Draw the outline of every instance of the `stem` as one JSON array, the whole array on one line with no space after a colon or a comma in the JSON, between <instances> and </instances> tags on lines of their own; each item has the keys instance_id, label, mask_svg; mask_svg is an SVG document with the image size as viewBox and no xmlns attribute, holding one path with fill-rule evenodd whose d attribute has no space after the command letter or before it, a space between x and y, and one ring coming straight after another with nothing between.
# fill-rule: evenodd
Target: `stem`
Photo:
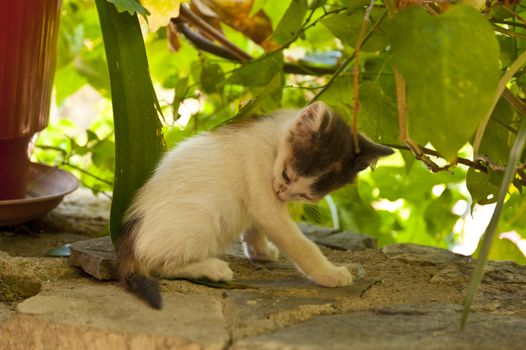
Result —
<instances>
[{"instance_id":1,"label":"stem","mask_svg":"<svg viewBox=\"0 0 526 350\"><path fill-rule=\"evenodd\" d=\"M464 306L460 328L463 330L470 312L472 303L481 281L483 273L483 269L487 260L492 243L493 238L497 228L507 192L514 177L517 164L522 154L526 140L526 118L523 118L521 122L517 136L510 152L509 161L505 171L503 177L500 187L496 206L490 221L486 229L482 239L482 244L479 257L476 265L471 277L468 289L464 302Z\"/></svg>"},{"instance_id":2,"label":"stem","mask_svg":"<svg viewBox=\"0 0 526 350\"><path fill-rule=\"evenodd\" d=\"M365 12L364 19L361 26L360 31L355 47L355 58L353 70L353 89L354 97L353 130L353 134L354 150L356 154L360 153L360 147L358 139L358 131L357 127L358 115L360 109L359 88L359 74L360 58L361 50L365 35L367 27L370 21L369 18L375 2L375 0L371 0L371 1Z\"/></svg>"},{"instance_id":3,"label":"stem","mask_svg":"<svg viewBox=\"0 0 526 350\"><path fill-rule=\"evenodd\" d=\"M506 88L506 84L512 79L515 74L526 62L526 51L524 51L511 65L510 67L501 78L498 84L496 93L492 104L488 110L484 118L480 124L477 130L473 144L474 156L475 160L478 155L479 150L480 146L485 130L493 112L501 96Z\"/></svg>"},{"instance_id":4,"label":"stem","mask_svg":"<svg viewBox=\"0 0 526 350\"><path fill-rule=\"evenodd\" d=\"M65 166L69 167L78 171L97 180L110 186L114 186L113 182L109 181L91 173L85 170L80 167L75 165L68 162L65 162L64 165Z\"/></svg>"}]
</instances>

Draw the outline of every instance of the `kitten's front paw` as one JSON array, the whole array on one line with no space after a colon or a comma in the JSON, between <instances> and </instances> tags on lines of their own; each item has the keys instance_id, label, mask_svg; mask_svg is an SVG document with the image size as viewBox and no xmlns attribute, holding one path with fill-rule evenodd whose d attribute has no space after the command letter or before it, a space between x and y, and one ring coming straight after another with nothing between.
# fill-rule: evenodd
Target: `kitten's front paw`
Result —
<instances>
[{"instance_id":1,"label":"kitten's front paw","mask_svg":"<svg viewBox=\"0 0 526 350\"><path fill-rule=\"evenodd\" d=\"M328 287L340 287L347 286L351 284L353 279L352 275L349 271L345 266L339 266L331 265L317 276L314 278L314 282L321 286Z\"/></svg>"},{"instance_id":2,"label":"kitten's front paw","mask_svg":"<svg viewBox=\"0 0 526 350\"><path fill-rule=\"evenodd\" d=\"M233 278L233 272L227 263L219 259L215 259L213 265L212 263L205 275L208 278L213 281L231 281Z\"/></svg>"}]
</instances>

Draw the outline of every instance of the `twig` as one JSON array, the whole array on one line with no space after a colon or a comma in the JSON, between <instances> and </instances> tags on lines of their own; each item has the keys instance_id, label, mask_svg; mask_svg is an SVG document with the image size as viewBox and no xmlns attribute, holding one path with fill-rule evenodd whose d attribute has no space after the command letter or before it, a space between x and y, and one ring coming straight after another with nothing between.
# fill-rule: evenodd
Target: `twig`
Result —
<instances>
[{"instance_id":1,"label":"twig","mask_svg":"<svg viewBox=\"0 0 526 350\"><path fill-rule=\"evenodd\" d=\"M80 167L75 165L68 162L66 162L62 165L69 167L78 171L97 180L110 186L114 186L113 182L106 180L85 170Z\"/></svg>"},{"instance_id":2,"label":"twig","mask_svg":"<svg viewBox=\"0 0 526 350\"><path fill-rule=\"evenodd\" d=\"M375 0L371 0L371 1L365 12L364 18L362 23L355 47L355 57L353 71L353 89L354 95L353 97L354 101L353 124L353 135L354 149L356 154L360 153L360 147L358 139L358 131L357 127L358 115L360 109L359 88L359 76L360 58L361 50L364 39L366 32L367 27L369 24L370 20L369 20L371 12L374 6Z\"/></svg>"},{"instance_id":3,"label":"twig","mask_svg":"<svg viewBox=\"0 0 526 350\"><path fill-rule=\"evenodd\" d=\"M338 77L349 64L354 60L356 51L354 51L338 68L331 78L329 80L325 86L311 99L310 103L314 102L320 98L322 94L326 92ZM369 38L386 16L387 12L385 10L380 17L373 25L370 30L365 36L362 41L362 45L366 43Z\"/></svg>"},{"instance_id":4,"label":"twig","mask_svg":"<svg viewBox=\"0 0 526 350\"><path fill-rule=\"evenodd\" d=\"M457 157L456 159L456 163L465 165L472 168L479 170L486 173L488 172L488 168L479 162L475 162L465 158ZM427 148L419 146L419 149L425 154L444 159L444 157L438 152L434 150ZM393 144L384 144L385 146L401 150L409 151L413 152L413 150L408 146L399 145ZM453 166L453 164L450 164L449 167ZM448 170L444 168L440 170Z\"/></svg>"}]
</instances>

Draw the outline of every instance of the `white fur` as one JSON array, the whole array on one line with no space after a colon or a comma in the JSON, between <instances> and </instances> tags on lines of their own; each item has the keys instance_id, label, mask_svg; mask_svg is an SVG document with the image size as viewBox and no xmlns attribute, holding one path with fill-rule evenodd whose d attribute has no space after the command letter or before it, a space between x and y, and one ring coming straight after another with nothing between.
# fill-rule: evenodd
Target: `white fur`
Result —
<instances>
[{"instance_id":1,"label":"white fur","mask_svg":"<svg viewBox=\"0 0 526 350\"><path fill-rule=\"evenodd\" d=\"M288 151L282 146L298 112L284 111L273 116L239 126L227 127L211 133L205 133L182 142L162 159L154 175L138 193L126 217L141 219L135 233L134 250L138 269L147 274L151 273L163 277L207 277L214 280L232 280L232 272L226 263L216 258L241 232L248 258L259 260L275 260L279 256L276 248L267 241L266 236L297 265L299 270L318 284L331 287L349 285L353 278L346 268L333 265L324 257L319 248L302 234L288 214L285 201L278 199L274 188L275 172L281 173L280 164Z\"/></svg>"}]
</instances>

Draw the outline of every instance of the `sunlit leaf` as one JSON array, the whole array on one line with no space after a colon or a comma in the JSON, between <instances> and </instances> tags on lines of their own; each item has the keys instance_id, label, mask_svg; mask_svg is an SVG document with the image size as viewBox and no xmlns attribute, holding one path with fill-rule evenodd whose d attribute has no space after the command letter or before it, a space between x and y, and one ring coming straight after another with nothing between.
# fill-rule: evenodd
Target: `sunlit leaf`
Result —
<instances>
[{"instance_id":1,"label":"sunlit leaf","mask_svg":"<svg viewBox=\"0 0 526 350\"><path fill-rule=\"evenodd\" d=\"M355 47L360 33L365 14L365 9L359 8L352 12L343 12L326 17L321 21L332 33L346 44L352 47ZM384 24L383 24L376 28L373 35L362 47L362 51L376 51L384 49L388 44L388 40L386 35L384 32ZM384 9L374 8L371 13L369 23L365 30L369 31L372 26L384 12Z\"/></svg>"},{"instance_id":2,"label":"sunlit leaf","mask_svg":"<svg viewBox=\"0 0 526 350\"><path fill-rule=\"evenodd\" d=\"M130 15L134 15L136 13L140 14L144 16L145 16L149 14L148 10L144 8L138 0L106 0L109 2L114 4L118 12L126 12L130 14ZM142 1L145 2L144 0Z\"/></svg>"},{"instance_id":3,"label":"sunlit leaf","mask_svg":"<svg viewBox=\"0 0 526 350\"><path fill-rule=\"evenodd\" d=\"M438 17L434 17L421 7L414 6L406 8L393 19L389 31L393 52L393 62L407 81L407 93L410 134L421 144L431 143L448 159L453 159L460 148L469 141L491 104L495 94L500 74L499 69L499 46L491 26L482 14L470 7L457 4Z\"/></svg>"},{"instance_id":4,"label":"sunlit leaf","mask_svg":"<svg viewBox=\"0 0 526 350\"><path fill-rule=\"evenodd\" d=\"M171 18L179 17L179 10L181 3L190 1L188 0L141 0L142 4L146 9L148 15L147 20L148 26L151 31L157 31L161 27L166 26L169 22ZM134 0L127 0L132 1Z\"/></svg>"},{"instance_id":5,"label":"sunlit leaf","mask_svg":"<svg viewBox=\"0 0 526 350\"><path fill-rule=\"evenodd\" d=\"M302 25L304 20L305 15L307 11L307 0L292 0L289 7L282 18L274 32L272 37L277 43L283 44L287 42L294 37Z\"/></svg>"}]
</instances>

